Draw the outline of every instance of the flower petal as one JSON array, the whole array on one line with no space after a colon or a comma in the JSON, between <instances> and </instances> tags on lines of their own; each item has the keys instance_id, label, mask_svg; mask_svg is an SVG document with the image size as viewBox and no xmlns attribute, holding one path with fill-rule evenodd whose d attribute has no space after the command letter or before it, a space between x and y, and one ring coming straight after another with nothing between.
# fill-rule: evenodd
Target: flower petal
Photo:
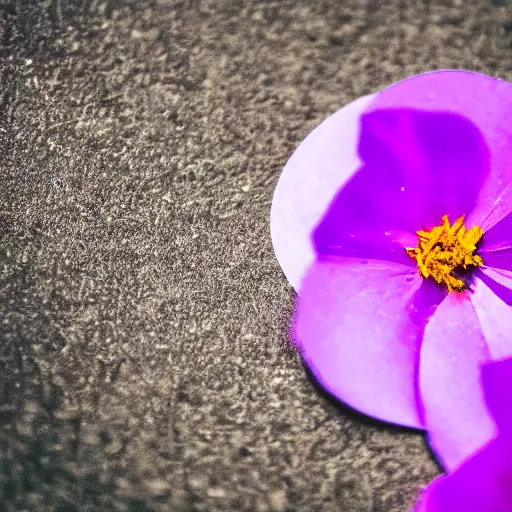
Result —
<instances>
[{"instance_id":1,"label":"flower petal","mask_svg":"<svg viewBox=\"0 0 512 512\"><path fill-rule=\"evenodd\" d=\"M482 279L487 278L486 281L492 280L504 288L512 290L512 270L505 270L498 267L490 267L485 265L477 269L476 276Z\"/></svg>"},{"instance_id":2,"label":"flower petal","mask_svg":"<svg viewBox=\"0 0 512 512\"><path fill-rule=\"evenodd\" d=\"M510 397L512 397L512 357L484 365L482 369L482 384L484 389L487 406L492 415L498 427L501 440L504 442L508 441L509 445L508 449L509 453L510 469L512 474L512 408L510 405Z\"/></svg>"},{"instance_id":3,"label":"flower petal","mask_svg":"<svg viewBox=\"0 0 512 512\"><path fill-rule=\"evenodd\" d=\"M481 384L483 388L488 409L493 416L499 428L499 435L469 458L451 474L434 480L426 489L416 512L507 512L512 510L512 416L509 399L512 394L512 357L501 361L484 364L481 369Z\"/></svg>"},{"instance_id":4,"label":"flower petal","mask_svg":"<svg viewBox=\"0 0 512 512\"><path fill-rule=\"evenodd\" d=\"M490 269L482 269L476 275L474 287L474 292L471 297L472 302L484 337L486 341L489 353L490 359L497 360L512 357L512 307L503 300L495 293L491 287L495 281L486 278L486 276L493 276L497 274Z\"/></svg>"},{"instance_id":5,"label":"flower petal","mask_svg":"<svg viewBox=\"0 0 512 512\"><path fill-rule=\"evenodd\" d=\"M512 508L512 480L504 480L512 477L510 459L510 454L503 451L502 443L494 442L486 446L472 457L453 473L449 475L435 479L426 489L419 507L415 512L510 512Z\"/></svg>"},{"instance_id":6,"label":"flower petal","mask_svg":"<svg viewBox=\"0 0 512 512\"><path fill-rule=\"evenodd\" d=\"M370 106L372 110L401 107L418 109L430 111L460 114L478 128L490 153L489 174L482 187L481 169L470 165L465 171L459 174L460 166L453 167L456 173L445 182L453 181L456 203L452 206L456 209L465 206L468 226L479 225L486 231L498 222L512 210L512 168L510 164L510 148L512 144L512 126L509 121L509 113L512 109L512 84L484 75L466 71L445 70L411 77L390 87L377 96ZM456 190L461 187L465 190L469 200L464 205ZM448 191L442 190L440 201L449 201ZM464 155L458 154L464 159Z\"/></svg>"},{"instance_id":7,"label":"flower petal","mask_svg":"<svg viewBox=\"0 0 512 512\"><path fill-rule=\"evenodd\" d=\"M482 258L486 267L490 267L494 269L500 269L512 272L512 249L505 249L503 250L492 251L488 252L478 251Z\"/></svg>"},{"instance_id":8,"label":"flower petal","mask_svg":"<svg viewBox=\"0 0 512 512\"><path fill-rule=\"evenodd\" d=\"M413 232L437 225L444 213L453 218L477 208L474 216L486 229L510 211L505 199L511 171L503 178L503 153L496 150L495 145L504 143L503 112L512 87L504 82L470 72L445 71L416 76L394 85L380 93L362 98L336 112L309 135L292 156L283 170L274 195L271 216L271 232L276 255L290 283L296 288L316 253L330 253L369 257L385 257L405 263L405 256L396 246L414 246L416 242ZM310 238L323 215L329 210L315 234L314 248ZM365 160L366 171L358 179L354 174L361 166ZM489 110L501 114L498 121L485 113ZM411 119L411 109L422 110L423 120L417 112ZM486 137L481 136L479 122L485 127ZM503 137L495 137L498 126ZM490 171L493 179L483 181ZM345 215L353 207L356 213ZM489 172L490 163L496 164Z\"/></svg>"},{"instance_id":9,"label":"flower petal","mask_svg":"<svg viewBox=\"0 0 512 512\"><path fill-rule=\"evenodd\" d=\"M299 146L287 163L281 174L274 193L271 212L271 235L275 254L289 282L295 289L299 289L300 281L316 257L311 237L314 228L319 223L339 189L348 181L361 164L357 149L360 132L360 117L375 95L369 95L361 98L343 107L319 125Z\"/></svg>"},{"instance_id":10,"label":"flower petal","mask_svg":"<svg viewBox=\"0 0 512 512\"><path fill-rule=\"evenodd\" d=\"M488 361L490 357L475 310L468 295L456 292L449 294L437 309L426 326L421 351L419 378L421 395L424 411L425 427L429 434L429 443L447 469L451 470L472 453L492 438L495 433L494 424L487 411L480 382L480 367L482 363Z\"/></svg>"},{"instance_id":11,"label":"flower petal","mask_svg":"<svg viewBox=\"0 0 512 512\"><path fill-rule=\"evenodd\" d=\"M432 306L441 300L438 289L419 277L416 271L395 263L343 258L323 258L311 267L300 288L296 316L295 335L304 358L321 384L336 397L362 412L379 419L412 427L421 427L416 397L417 366L423 326Z\"/></svg>"},{"instance_id":12,"label":"flower petal","mask_svg":"<svg viewBox=\"0 0 512 512\"><path fill-rule=\"evenodd\" d=\"M486 231L479 249L479 253L485 254L489 252L498 251L506 251L508 254L509 264L512 269L512 214L509 214L488 230Z\"/></svg>"},{"instance_id":13,"label":"flower petal","mask_svg":"<svg viewBox=\"0 0 512 512\"><path fill-rule=\"evenodd\" d=\"M372 110L362 116L359 152L362 162L361 168L338 193L313 235L317 253L387 259L413 265L403 249L409 242L413 248L417 244L416 230L430 228L439 224L443 215L448 214L453 221L473 207L479 187L488 172L488 152L478 131L473 125L458 115L409 109ZM460 178L468 172L472 173L477 184Z\"/></svg>"}]
</instances>

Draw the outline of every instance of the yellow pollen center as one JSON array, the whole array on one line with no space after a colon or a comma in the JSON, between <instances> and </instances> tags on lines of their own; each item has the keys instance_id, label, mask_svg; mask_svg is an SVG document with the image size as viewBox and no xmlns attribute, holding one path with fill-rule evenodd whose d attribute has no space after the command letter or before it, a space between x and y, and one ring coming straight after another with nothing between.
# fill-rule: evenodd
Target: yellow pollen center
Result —
<instances>
[{"instance_id":1,"label":"yellow pollen center","mask_svg":"<svg viewBox=\"0 0 512 512\"><path fill-rule=\"evenodd\" d=\"M449 291L455 290L460 291L467 287L465 282L456 275L471 266L479 266L483 264L481 257L475 254L476 245L483 235L482 227L476 226L467 230L464 224L464 216L460 217L451 225L446 214L442 218L442 225L433 227L430 231L418 231L418 246L414 248L406 248L406 253L417 261L419 272L424 278L432 278L439 283L444 283Z\"/></svg>"}]
</instances>

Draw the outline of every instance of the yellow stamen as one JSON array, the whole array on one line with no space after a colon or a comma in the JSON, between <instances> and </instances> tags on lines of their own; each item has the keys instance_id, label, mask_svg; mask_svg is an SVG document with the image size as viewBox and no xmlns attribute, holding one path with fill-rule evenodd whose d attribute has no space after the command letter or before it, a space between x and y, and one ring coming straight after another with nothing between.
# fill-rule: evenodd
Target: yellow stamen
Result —
<instances>
[{"instance_id":1,"label":"yellow stamen","mask_svg":"<svg viewBox=\"0 0 512 512\"><path fill-rule=\"evenodd\" d=\"M437 283L444 283L449 291L455 290L460 291L467 287L466 283L455 275L455 272L467 269L470 266L481 266L483 262L480 256L474 254L476 250L476 245L483 235L483 231L478 225L467 230L464 224L464 216L460 217L451 226L447 214L442 217L443 224L435 227L428 231L417 231L419 239L417 248L406 248L406 253L417 261L419 272L425 278L432 277Z\"/></svg>"}]
</instances>

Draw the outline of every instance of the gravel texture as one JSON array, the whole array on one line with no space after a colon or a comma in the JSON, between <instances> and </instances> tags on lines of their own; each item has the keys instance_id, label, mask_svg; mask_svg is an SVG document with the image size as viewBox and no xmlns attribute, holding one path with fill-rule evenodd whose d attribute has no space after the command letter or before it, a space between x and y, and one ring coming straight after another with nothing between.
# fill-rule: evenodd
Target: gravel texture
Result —
<instances>
[{"instance_id":1,"label":"gravel texture","mask_svg":"<svg viewBox=\"0 0 512 512\"><path fill-rule=\"evenodd\" d=\"M465 68L511 79L512 13L496 1L416 0L168 0L88 0L0 1L0 502L2 511L277 511L401 512L439 471L420 435L369 421L330 399L315 386L291 347L286 333L295 298L274 257L269 236L269 209L279 171L296 146L323 118L351 100L412 74L438 68Z\"/></svg>"}]
</instances>

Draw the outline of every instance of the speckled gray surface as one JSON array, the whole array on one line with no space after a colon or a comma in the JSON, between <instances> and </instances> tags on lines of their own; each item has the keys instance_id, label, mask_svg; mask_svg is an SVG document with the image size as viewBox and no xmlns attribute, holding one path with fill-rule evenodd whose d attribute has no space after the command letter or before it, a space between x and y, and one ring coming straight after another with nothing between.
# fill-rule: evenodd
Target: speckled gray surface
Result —
<instances>
[{"instance_id":1,"label":"speckled gray surface","mask_svg":"<svg viewBox=\"0 0 512 512\"><path fill-rule=\"evenodd\" d=\"M512 16L489 1L423 0L317 0L186 0L118 1L90 0L0 1L0 222L2 239L0 285L0 493L1 511L284 511L405 512L416 492L438 472L419 434L397 431L354 415L319 392L288 345L287 328L294 297L273 256L268 225L272 193L282 165L308 131L344 103L412 74L442 67L467 68L511 79Z\"/></svg>"}]
</instances>

